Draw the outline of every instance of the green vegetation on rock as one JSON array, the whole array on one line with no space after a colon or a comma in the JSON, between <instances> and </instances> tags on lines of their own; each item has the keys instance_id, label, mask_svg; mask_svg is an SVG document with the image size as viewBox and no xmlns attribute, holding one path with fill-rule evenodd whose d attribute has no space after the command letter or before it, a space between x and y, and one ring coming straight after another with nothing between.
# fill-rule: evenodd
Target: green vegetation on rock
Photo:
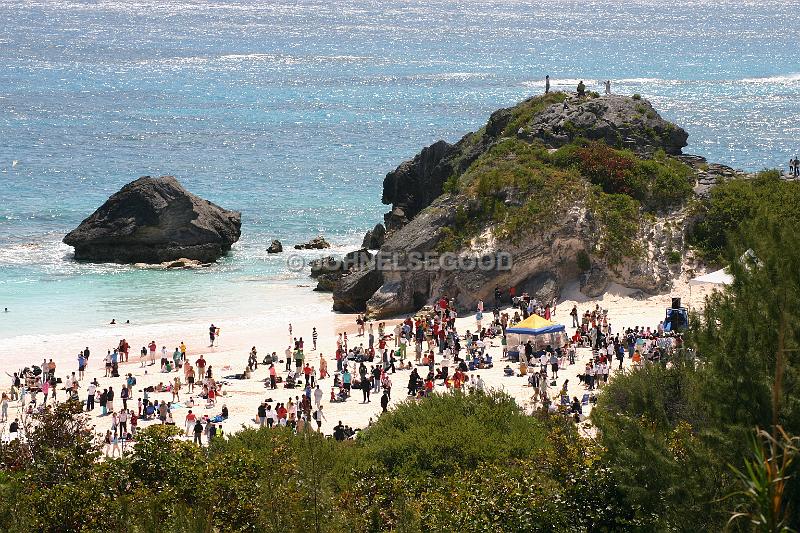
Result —
<instances>
[{"instance_id":1,"label":"green vegetation on rock","mask_svg":"<svg viewBox=\"0 0 800 533\"><path fill-rule=\"evenodd\" d=\"M641 245L636 238L639 229L640 205L636 200L624 194L609 194L602 192L595 192L588 205L600 223L601 237L598 241L595 253L605 258L610 265L615 265L620 263L624 257L638 257L642 251Z\"/></svg>"},{"instance_id":2,"label":"green vegetation on rock","mask_svg":"<svg viewBox=\"0 0 800 533\"><path fill-rule=\"evenodd\" d=\"M625 257L636 257L642 250L637 238L641 210L656 212L681 206L692 194L692 170L681 162L658 151L651 159L645 159L629 151L612 148L603 143L579 139L554 151L549 151L541 145L516 138L505 138L494 144L459 176L452 176L445 187L446 192L463 195L466 204L457 211L454 227L445 228L438 247L439 251L456 251L465 247L484 228L491 225L498 238L515 242L532 232L547 230L554 219L554 214L570 205L585 205L600 223L600 237L595 252L612 264L618 263Z\"/></svg>"},{"instance_id":3,"label":"green vegetation on rock","mask_svg":"<svg viewBox=\"0 0 800 533\"><path fill-rule=\"evenodd\" d=\"M580 139L557 150L552 156L552 161L558 166L575 168L592 183L601 186L604 192L612 194L624 194L636 199L647 209L655 210L673 207L682 204L691 196L693 183L692 178L693 172L687 165L675 159L667 157L662 151L657 152L652 159L644 159L628 150L615 149L599 142L590 142Z\"/></svg>"},{"instance_id":4,"label":"green vegetation on rock","mask_svg":"<svg viewBox=\"0 0 800 533\"><path fill-rule=\"evenodd\" d=\"M567 98L567 94L563 92L552 92L544 95L531 98L519 104L512 109L512 114L510 119L503 131L502 136L508 137L516 135L519 129L529 123L533 117L552 104L561 103Z\"/></svg>"}]
</instances>

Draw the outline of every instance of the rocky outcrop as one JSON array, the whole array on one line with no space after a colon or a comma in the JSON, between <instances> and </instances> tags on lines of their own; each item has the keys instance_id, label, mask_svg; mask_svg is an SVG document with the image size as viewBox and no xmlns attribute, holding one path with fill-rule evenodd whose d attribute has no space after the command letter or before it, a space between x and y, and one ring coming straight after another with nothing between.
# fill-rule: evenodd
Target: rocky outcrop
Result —
<instances>
[{"instance_id":1,"label":"rocky outcrop","mask_svg":"<svg viewBox=\"0 0 800 533\"><path fill-rule=\"evenodd\" d=\"M592 298L604 293L612 282L651 294L667 291L674 276L668 261L668 250L683 248L681 230L684 216L683 211L652 226L642 227L638 241L651 243L636 257L623 259L618 265L609 265L604 258L590 251L597 245L598 223L582 205L574 205L560 216L549 229L531 234L516 243L503 242L501 246L491 246L491 235L482 236L481 242L459 252L458 256L494 260L496 267L489 269L473 268L441 269L434 265L408 271L400 260L399 268L381 271L382 283L368 296L369 283L352 283L334 290L334 302L339 298L347 298L349 307L367 312L374 319L396 316L414 312L444 294L454 299L459 312L473 312L478 300L493 301L494 286L516 287L518 295L526 292L545 302L556 298L567 283L580 279L582 292ZM453 223L451 202L457 201L452 197L442 197L403 228L391 235L382 249L383 253L408 255L436 250L444 228ZM591 265L589 272L582 272L580 255L588 253ZM358 293L347 289L358 286ZM370 280L377 284L377 277ZM367 276L366 272L355 275Z\"/></svg>"},{"instance_id":2,"label":"rocky outcrop","mask_svg":"<svg viewBox=\"0 0 800 533\"><path fill-rule=\"evenodd\" d=\"M283 251L283 247L281 242L279 240L275 239L276 240L272 240L271 244L266 251L270 254L280 253Z\"/></svg>"},{"instance_id":3,"label":"rocky outcrop","mask_svg":"<svg viewBox=\"0 0 800 533\"><path fill-rule=\"evenodd\" d=\"M694 191L696 195L702 198L708 197L711 189L718 183L725 180L747 177L747 174L741 171L725 165L714 163L709 163L704 157L693 155L682 155L677 157L678 159L695 169L696 175L696 182L694 187Z\"/></svg>"},{"instance_id":4,"label":"rocky outcrop","mask_svg":"<svg viewBox=\"0 0 800 533\"><path fill-rule=\"evenodd\" d=\"M330 245L325 239L322 235L316 237L305 243L295 244L294 248L299 250L304 249L325 249L330 248Z\"/></svg>"},{"instance_id":5,"label":"rocky outcrop","mask_svg":"<svg viewBox=\"0 0 800 533\"><path fill-rule=\"evenodd\" d=\"M445 141L440 140L422 150L413 160L404 162L395 170L387 174L384 180L382 202L393 205L393 210L400 209L403 213L398 217L402 223L402 216L409 220L428 205L442 193L443 184L452 172L452 168L447 157L454 152L454 147ZM396 228L398 220L390 217L385 219L387 229L391 230Z\"/></svg>"},{"instance_id":6,"label":"rocky outcrop","mask_svg":"<svg viewBox=\"0 0 800 533\"><path fill-rule=\"evenodd\" d=\"M682 231L687 217L682 203L647 213L648 221L628 243L629 231L620 241L620 229L615 229L613 245L606 243L605 223L620 224L603 207L596 202L599 197L587 176L577 174L585 185L573 188L567 199L537 200L528 205L530 190L514 180L515 172L524 173L514 152L508 152L508 137L552 151L579 138L602 142L616 148L628 148L646 160L658 150L684 158L702 180L705 172L720 178L726 170L679 155L689 136L683 129L662 119L648 101L635 97L589 95L584 97L559 93L527 100L512 108L497 110L480 131L467 135L454 145L439 141L385 176L382 202L393 206L384 217L386 237L380 248L381 269L355 269L334 284L334 310L366 312L375 319L410 313L444 295L453 298L460 312L473 311L478 300L492 301L494 287L516 287L518 293L527 292L543 302L557 298L565 284L578 282L583 293L591 298L603 294L613 282L647 295L667 291L681 267L673 258L686 250ZM418 257L453 249L459 258L495 260L497 268L442 268L432 256L420 264ZM539 222L533 230L517 223L514 239L499 226L509 212L517 217L534 216L544 208L549 214L546 224ZM546 154L533 159L531 183L550 172L563 172L567 165L561 159L549 161ZM492 179L513 184L496 187L487 181L491 197L482 196L476 183L486 170L498 173ZM482 155L479 170L459 178ZM489 149L500 145L495 157ZM416 268L409 268L416 253ZM620 250L621 245L636 248Z\"/></svg>"},{"instance_id":7,"label":"rocky outcrop","mask_svg":"<svg viewBox=\"0 0 800 533\"><path fill-rule=\"evenodd\" d=\"M504 136L514 135L531 142L539 142L549 148L558 148L579 137L604 142L611 146L630 149L642 153L652 153L662 148L667 154L678 155L687 144L688 132L663 119L647 100L614 95L580 98L572 94L552 93L546 100L536 97L523 101L515 107L494 111L483 130L465 135L459 142L453 145L441 140L425 148L411 160L403 163L386 175L383 184L382 202L393 207L384 217L385 230L389 233L401 228L442 194L447 180L460 175L490 146ZM514 132L507 131L512 123L519 125ZM526 113L527 108L541 108L538 112Z\"/></svg>"},{"instance_id":8,"label":"rocky outcrop","mask_svg":"<svg viewBox=\"0 0 800 533\"><path fill-rule=\"evenodd\" d=\"M191 269L203 268L211 266L211 263L203 263L199 261L185 258L181 258L173 261L169 261L157 264L139 263L134 263L134 267L145 269L159 270L182 269L190 270Z\"/></svg>"},{"instance_id":9,"label":"rocky outcrop","mask_svg":"<svg viewBox=\"0 0 800 533\"><path fill-rule=\"evenodd\" d=\"M593 98L570 96L562 103L552 104L541 112L534 115L530 121L521 126L517 133L520 137L541 142L550 147L559 147L581 137L591 140L603 141L610 146L629 148L638 152L653 152L658 149L662 149L668 154L678 155L687 144L688 132L663 119L647 100L614 95Z\"/></svg>"},{"instance_id":10,"label":"rocky outcrop","mask_svg":"<svg viewBox=\"0 0 800 533\"><path fill-rule=\"evenodd\" d=\"M379 249L385 241L386 231L382 224L376 224L374 228L366 233L362 243L362 248L372 250Z\"/></svg>"},{"instance_id":11,"label":"rocky outcrop","mask_svg":"<svg viewBox=\"0 0 800 533\"><path fill-rule=\"evenodd\" d=\"M365 268L342 277L335 285L333 292L333 310L348 313L364 312L366 309L366 302L383 284L383 277L381 271L375 268Z\"/></svg>"},{"instance_id":12,"label":"rocky outcrop","mask_svg":"<svg viewBox=\"0 0 800 533\"><path fill-rule=\"evenodd\" d=\"M316 259L309 261L310 275L312 278L316 278L324 274L340 271L339 265L334 255Z\"/></svg>"},{"instance_id":13,"label":"rocky outcrop","mask_svg":"<svg viewBox=\"0 0 800 533\"><path fill-rule=\"evenodd\" d=\"M333 291L338 281L348 274L371 267L372 254L366 249L362 248L348 253L342 258L338 259L333 256L326 257L313 260L309 263L311 277L317 279L317 285L314 291L326 292Z\"/></svg>"},{"instance_id":14,"label":"rocky outcrop","mask_svg":"<svg viewBox=\"0 0 800 533\"><path fill-rule=\"evenodd\" d=\"M174 176L155 177L145 176L128 184L112 196L88 218L64 237L63 242L73 247L75 259L95 262L138 263L154 264L186 259L208 264L226 253L241 235L241 216L239 212L226 210L185 190Z\"/></svg>"}]
</instances>

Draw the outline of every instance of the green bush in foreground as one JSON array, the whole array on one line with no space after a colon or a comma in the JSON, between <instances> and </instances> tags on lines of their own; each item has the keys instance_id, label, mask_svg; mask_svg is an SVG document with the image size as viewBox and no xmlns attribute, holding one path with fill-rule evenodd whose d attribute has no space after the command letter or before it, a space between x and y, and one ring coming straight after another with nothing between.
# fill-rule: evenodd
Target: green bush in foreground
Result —
<instances>
[{"instance_id":1,"label":"green bush in foreground","mask_svg":"<svg viewBox=\"0 0 800 533\"><path fill-rule=\"evenodd\" d=\"M424 402L405 404L382 416L374 426L361 434L358 444L369 462L381 464L390 474L402 474L412 478L420 476L441 476L458 468L466 470L474 469L483 463L494 463L508 458L531 459L546 450L546 428L537 420L525 414L508 395L498 393L465 395L457 393L433 396Z\"/></svg>"},{"instance_id":2,"label":"green bush in foreground","mask_svg":"<svg viewBox=\"0 0 800 533\"><path fill-rule=\"evenodd\" d=\"M707 261L719 262L723 259L729 242L730 235L738 235L744 224L757 218L768 215L787 222L796 221L800 218L800 182L790 182L781 180L777 171L772 170L759 172L754 179L734 179L718 184L711 190L709 198L698 202L695 209L698 221L688 233L689 241Z\"/></svg>"},{"instance_id":3,"label":"green bush in foreground","mask_svg":"<svg viewBox=\"0 0 800 533\"><path fill-rule=\"evenodd\" d=\"M623 500L598 448L578 437L574 424L563 418L527 416L503 393L460 395L442 394L420 401L412 400L395 408L354 441L339 442L310 431L295 435L290 430L247 429L202 449L174 438L174 428L149 427L123 458L77 463L83 452L75 448L64 450L64 482L52 484L37 480L37 463L16 467L8 454L0 465L0 515L3 531L108 531L130 533L157 531L416 531L484 531L488 526L500 531L612 531L641 522ZM43 431L50 434L60 422L50 415L40 420ZM86 428L79 422L60 435L82 436ZM61 446L43 441L43 449ZM8 445L1 444L0 452L8 451Z\"/></svg>"}]
</instances>

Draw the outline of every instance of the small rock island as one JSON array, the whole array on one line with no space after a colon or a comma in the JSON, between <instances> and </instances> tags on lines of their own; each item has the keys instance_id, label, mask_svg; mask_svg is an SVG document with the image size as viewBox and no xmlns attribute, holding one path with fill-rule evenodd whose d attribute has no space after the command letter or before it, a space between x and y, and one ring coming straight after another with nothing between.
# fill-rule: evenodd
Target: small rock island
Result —
<instances>
[{"instance_id":1,"label":"small rock island","mask_svg":"<svg viewBox=\"0 0 800 533\"><path fill-rule=\"evenodd\" d=\"M224 209L187 191L174 176L149 177L145 175L124 186L78 226L64 237L63 242L73 247L76 260L96 262L157 264L186 258L204 263L212 262L228 252L241 235L241 213Z\"/></svg>"}]
</instances>

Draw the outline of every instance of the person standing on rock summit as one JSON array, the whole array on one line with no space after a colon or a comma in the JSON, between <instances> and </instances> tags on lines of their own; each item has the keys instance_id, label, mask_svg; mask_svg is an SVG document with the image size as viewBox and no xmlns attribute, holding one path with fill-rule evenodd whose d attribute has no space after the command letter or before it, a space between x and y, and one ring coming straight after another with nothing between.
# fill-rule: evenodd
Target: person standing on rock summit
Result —
<instances>
[{"instance_id":1,"label":"person standing on rock summit","mask_svg":"<svg viewBox=\"0 0 800 533\"><path fill-rule=\"evenodd\" d=\"M585 95L585 85L582 79L577 86L577 96L580 97L584 97Z\"/></svg>"},{"instance_id":2,"label":"person standing on rock summit","mask_svg":"<svg viewBox=\"0 0 800 533\"><path fill-rule=\"evenodd\" d=\"M548 94L550 91L550 80L549 75L546 75L545 80L545 94Z\"/></svg>"},{"instance_id":3,"label":"person standing on rock summit","mask_svg":"<svg viewBox=\"0 0 800 533\"><path fill-rule=\"evenodd\" d=\"M611 82L610 80L606 80L604 84L605 86L605 94L607 95L611 95Z\"/></svg>"}]
</instances>

